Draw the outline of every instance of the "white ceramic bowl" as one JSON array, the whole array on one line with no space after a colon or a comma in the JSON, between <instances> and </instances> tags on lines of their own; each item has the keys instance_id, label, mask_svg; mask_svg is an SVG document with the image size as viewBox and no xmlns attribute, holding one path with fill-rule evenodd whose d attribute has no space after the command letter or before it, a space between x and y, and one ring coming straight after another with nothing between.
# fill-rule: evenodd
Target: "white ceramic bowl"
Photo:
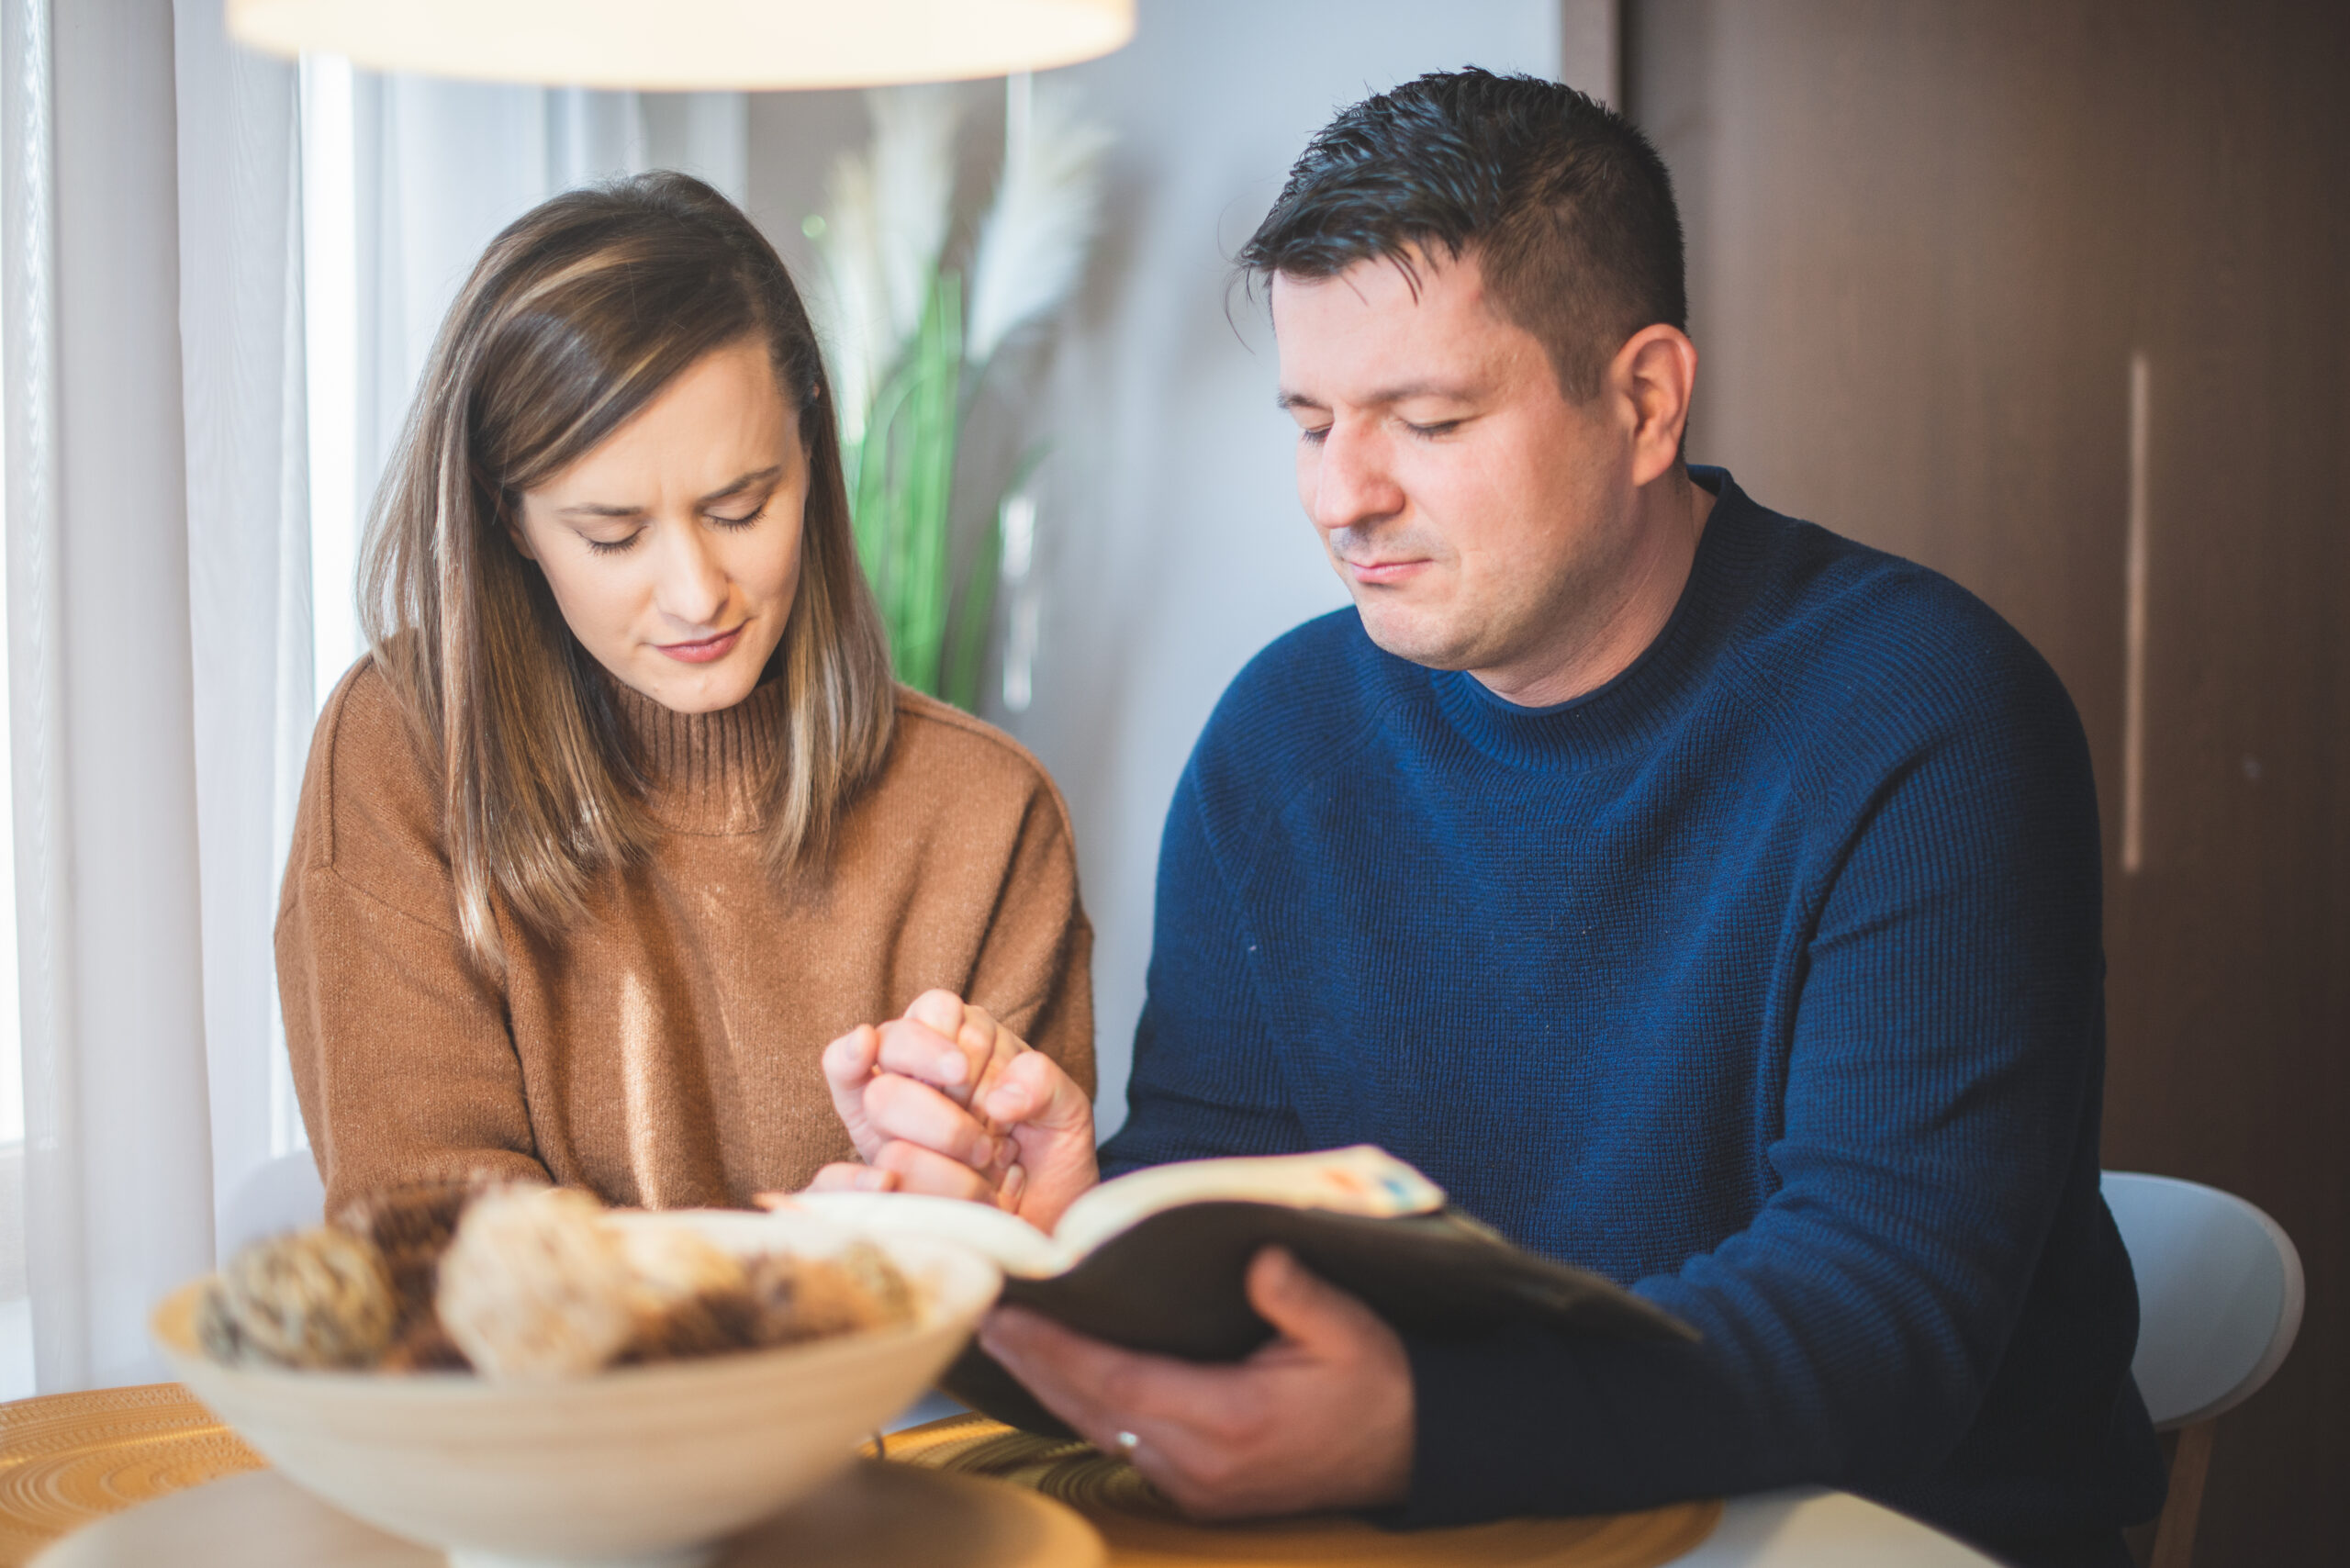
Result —
<instances>
[{"instance_id":1,"label":"white ceramic bowl","mask_svg":"<svg viewBox=\"0 0 2350 1568\"><path fill-rule=\"evenodd\" d=\"M810 1493L853 1460L858 1441L916 1398L959 1350L1001 1286L996 1268L970 1250L912 1238L874 1238L913 1284L923 1306L914 1324L775 1349L619 1369L582 1379L538 1383L497 1383L460 1373L387 1375L220 1366L199 1350L192 1329L202 1281L180 1289L155 1311L153 1333L184 1383L287 1476L352 1516L431 1546L445 1547L457 1568L554 1568L560 1564L677 1568L709 1561L725 1538ZM730 1250L823 1254L839 1246L845 1233L807 1216L705 1211L614 1216L625 1224L687 1225Z\"/></svg>"}]
</instances>

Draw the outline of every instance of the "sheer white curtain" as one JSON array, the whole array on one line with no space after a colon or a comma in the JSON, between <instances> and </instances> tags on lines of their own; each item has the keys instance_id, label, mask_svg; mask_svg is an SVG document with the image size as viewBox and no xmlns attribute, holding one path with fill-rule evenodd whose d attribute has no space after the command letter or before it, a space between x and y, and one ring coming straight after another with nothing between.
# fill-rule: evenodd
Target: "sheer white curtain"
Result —
<instances>
[{"instance_id":1,"label":"sheer white curtain","mask_svg":"<svg viewBox=\"0 0 2350 1568\"><path fill-rule=\"evenodd\" d=\"M351 568L357 529L442 308L489 235L538 199L574 182L659 163L687 166L741 194L744 115L740 97L655 98L380 80L320 64L303 72L232 50L213 0L0 0L0 491L5 491L6 846L0 862L16 930L0 925L0 1006L15 957L16 998L0 1033L0 1397L154 1377L144 1315L163 1290L212 1263L218 1206L257 1170L297 1144L274 994L271 931L287 833L318 700L355 653Z\"/></svg>"},{"instance_id":2,"label":"sheer white curtain","mask_svg":"<svg viewBox=\"0 0 2350 1568\"><path fill-rule=\"evenodd\" d=\"M0 294L5 294L8 659L25 1137L22 1232L35 1372L43 1389L146 1375L145 1307L163 1287L210 1261L214 1178L203 1010L194 684L180 323L173 15L158 0L6 0L0 56L6 104Z\"/></svg>"},{"instance_id":3,"label":"sheer white curtain","mask_svg":"<svg viewBox=\"0 0 2350 1568\"><path fill-rule=\"evenodd\" d=\"M299 1140L274 991L272 935L277 890L314 714L312 595L308 539L299 115L295 68L232 47L215 0L176 0L175 46L179 305L197 839L201 877L201 947L211 1146L210 1193L216 1212L256 1169Z\"/></svg>"}]
</instances>

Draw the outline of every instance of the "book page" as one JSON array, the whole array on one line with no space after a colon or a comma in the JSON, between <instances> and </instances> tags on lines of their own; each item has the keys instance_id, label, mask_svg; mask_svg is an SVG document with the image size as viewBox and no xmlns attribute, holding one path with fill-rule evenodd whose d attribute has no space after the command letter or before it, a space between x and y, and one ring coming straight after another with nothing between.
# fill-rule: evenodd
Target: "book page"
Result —
<instances>
[{"instance_id":1,"label":"book page","mask_svg":"<svg viewBox=\"0 0 2350 1568\"><path fill-rule=\"evenodd\" d=\"M1445 1205L1443 1191L1415 1169L1372 1145L1289 1156L1223 1159L1181 1162L1136 1171L1102 1184L1076 1200L1060 1219L1053 1236L1061 1252L1072 1260L1148 1215L1193 1203L1222 1201L1247 1201L1377 1217L1431 1213Z\"/></svg>"},{"instance_id":2,"label":"book page","mask_svg":"<svg viewBox=\"0 0 2350 1568\"><path fill-rule=\"evenodd\" d=\"M809 1214L858 1236L911 1235L961 1244L990 1260L1008 1275L1042 1279L1063 1271L1075 1259L1060 1243L1024 1220L988 1204L942 1197L885 1193L797 1193L777 1212Z\"/></svg>"}]
</instances>

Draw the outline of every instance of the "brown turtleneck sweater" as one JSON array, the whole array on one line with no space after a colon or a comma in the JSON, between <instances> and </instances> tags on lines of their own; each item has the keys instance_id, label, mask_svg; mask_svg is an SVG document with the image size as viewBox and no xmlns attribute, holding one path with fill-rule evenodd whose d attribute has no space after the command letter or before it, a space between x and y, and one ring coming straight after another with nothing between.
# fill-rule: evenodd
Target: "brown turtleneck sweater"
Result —
<instances>
[{"instance_id":1,"label":"brown turtleneck sweater","mask_svg":"<svg viewBox=\"0 0 2350 1568\"><path fill-rule=\"evenodd\" d=\"M646 865L597 881L588 918L552 940L533 937L498 909L509 974L493 982L464 957L434 773L414 747L387 682L369 661L346 678L322 714L308 766L275 932L281 1000L300 1104L333 1210L376 1188L486 1171L583 1186L616 1205L742 1205L757 1191L798 1189L825 1161L854 1158L818 1070L822 1047L858 1024L893 1019L924 989L942 986L988 1008L1091 1090L1091 930L1079 902L1072 836L1062 800L1036 761L999 731L903 689L886 768L847 813L826 890L790 895L762 866L754 779L779 740L779 683L718 714L681 715L623 689L623 709L655 771L654 818L666 830Z\"/></svg>"}]
</instances>

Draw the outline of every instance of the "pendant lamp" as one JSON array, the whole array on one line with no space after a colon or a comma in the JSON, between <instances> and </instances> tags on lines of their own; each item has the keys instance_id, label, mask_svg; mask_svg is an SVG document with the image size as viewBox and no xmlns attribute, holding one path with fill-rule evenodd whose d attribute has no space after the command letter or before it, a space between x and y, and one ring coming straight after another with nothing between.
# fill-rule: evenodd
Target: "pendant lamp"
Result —
<instances>
[{"instance_id":1,"label":"pendant lamp","mask_svg":"<svg viewBox=\"0 0 2350 1568\"><path fill-rule=\"evenodd\" d=\"M702 90L858 86L975 78L1050 68L1100 56L1121 47L1134 34L1134 0L226 0L229 32L247 47L284 56L310 51L344 55L364 68L458 78L639 90Z\"/></svg>"}]
</instances>

